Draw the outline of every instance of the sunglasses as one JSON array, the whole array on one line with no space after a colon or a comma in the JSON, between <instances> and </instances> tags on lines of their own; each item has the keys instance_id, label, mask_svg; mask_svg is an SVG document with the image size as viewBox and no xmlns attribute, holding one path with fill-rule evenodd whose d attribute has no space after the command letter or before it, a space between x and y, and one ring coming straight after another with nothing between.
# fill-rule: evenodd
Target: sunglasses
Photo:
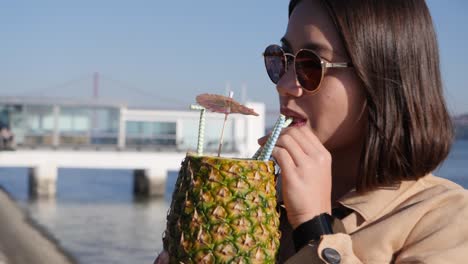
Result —
<instances>
[{"instance_id":1,"label":"sunglasses","mask_svg":"<svg viewBox=\"0 0 468 264\"><path fill-rule=\"evenodd\" d=\"M296 55L289 53L285 53L281 46L277 45L270 45L265 50L263 54L266 70L271 81L276 85L282 77L288 70L291 64L293 64L297 80L304 90L314 93L318 91L322 80L328 68L343 68L352 67L351 63L343 62L330 63L322 59L318 54L311 50L307 49L302 49L297 52Z\"/></svg>"}]
</instances>

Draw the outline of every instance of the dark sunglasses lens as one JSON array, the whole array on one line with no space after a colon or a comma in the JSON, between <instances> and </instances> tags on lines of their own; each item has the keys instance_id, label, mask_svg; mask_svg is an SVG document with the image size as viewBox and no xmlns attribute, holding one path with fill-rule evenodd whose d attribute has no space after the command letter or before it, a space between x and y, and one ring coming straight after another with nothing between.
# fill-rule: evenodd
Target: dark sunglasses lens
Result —
<instances>
[{"instance_id":1,"label":"dark sunglasses lens","mask_svg":"<svg viewBox=\"0 0 468 264\"><path fill-rule=\"evenodd\" d=\"M266 70L270 78L273 83L277 84L281 77L284 75L285 71L285 62L284 53L280 46L275 45L271 45L266 48L266 49L264 53L264 57Z\"/></svg>"},{"instance_id":2,"label":"dark sunglasses lens","mask_svg":"<svg viewBox=\"0 0 468 264\"><path fill-rule=\"evenodd\" d=\"M306 50L300 50L296 56L295 67L297 78L302 87L307 90L312 91L316 90L320 84L322 76L322 68L321 61L320 57L313 52Z\"/></svg>"}]
</instances>

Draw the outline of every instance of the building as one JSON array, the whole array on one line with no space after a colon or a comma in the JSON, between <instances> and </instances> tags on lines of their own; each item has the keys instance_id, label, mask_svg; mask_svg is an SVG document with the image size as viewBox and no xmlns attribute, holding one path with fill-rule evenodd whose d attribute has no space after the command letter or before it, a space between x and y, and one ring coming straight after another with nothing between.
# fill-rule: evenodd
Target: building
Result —
<instances>
[{"instance_id":1,"label":"building","mask_svg":"<svg viewBox=\"0 0 468 264\"><path fill-rule=\"evenodd\" d=\"M156 151L183 152L195 150L197 143L199 111L185 110L138 109L128 107L124 103L89 100L46 98L16 97L0 97L0 126L8 126L14 135L17 149L25 148L30 149L46 148L61 149L90 149ZM258 147L257 139L265 134L265 106L261 103L251 103L245 104L257 111L259 117L234 114L230 115L227 122L224 138L223 153L231 153L246 157L253 154ZM204 147L207 153L217 151L224 115L215 113L207 113Z\"/></svg>"}]
</instances>

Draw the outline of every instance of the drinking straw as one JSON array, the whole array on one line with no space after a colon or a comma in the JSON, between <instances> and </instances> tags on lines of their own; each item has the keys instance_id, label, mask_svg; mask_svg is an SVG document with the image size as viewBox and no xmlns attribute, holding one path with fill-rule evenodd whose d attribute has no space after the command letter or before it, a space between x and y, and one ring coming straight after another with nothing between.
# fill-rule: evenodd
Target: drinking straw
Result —
<instances>
[{"instance_id":1,"label":"drinking straw","mask_svg":"<svg viewBox=\"0 0 468 264\"><path fill-rule=\"evenodd\" d=\"M197 154L201 156L202 154L203 156L204 137L205 125L205 116L206 110L203 106L197 105L192 105L189 107L193 110L200 110L199 129L198 133L197 150Z\"/></svg>"},{"instance_id":2,"label":"drinking straw","mask_svg":"<svg viewBox=\"0 0 468 264\"><path fill-rule=\"evenodd\" d=\"M270 158L273 149L278 139L282 129L283 129L286 118L284 115L280 114L280 115L274 127L272 132L265 145L259 157L258 156L258 160L268 161Z\"/></svg>"},{"instance_id":3,"label":"drinking straw","mask_svg":"<svg viewBox=\"0 0 468 264\"><path fill-rule=\"evenodd\" d=\"M260 146L252 157L252 159L253 159L257 160L262 151L263 148L261 147Z\"/></svg>"},{"instance_id":4,"label":"drinking straw","mask_svg":"<svg viewBox=\"0 0 468 264\"><path fill-rule=\"evenodd\" d=\"M259 157L259 156L261 153L263 149L262 145L261 148L260 146L252 157L252 159L256 159L260 160ZM288 126L292 123L293 119L294 118L288 117L285 122L284 121L283 128L289 127Z\"/></svg>"},{"instance_id":5,"label":"drinking straw","mask_svg":"<svg viewBox=\"0 0 468 264\"><path fill-rule=\"evenodd\" d=\"M287 127L292 123L293 119L294 118L288 117L285 122L283 126L283 128L286 128Z\"/></svg>"}]
</instances>

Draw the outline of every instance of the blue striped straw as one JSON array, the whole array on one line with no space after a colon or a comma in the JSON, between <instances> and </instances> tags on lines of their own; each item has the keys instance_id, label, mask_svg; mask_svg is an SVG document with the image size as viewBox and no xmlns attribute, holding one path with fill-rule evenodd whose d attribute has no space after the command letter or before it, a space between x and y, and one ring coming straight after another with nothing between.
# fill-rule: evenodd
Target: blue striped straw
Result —
<instances>
[{"instance_id":1,"label":"blue striped straw","mask_svg":"<svg viewBox=\"0 0 468 264\"><path fill-rule=\"evenodd\" d=\"M252 156L252 160L253 159L257 160L262 151L263 148L261 147L259 148L258 148L254 155Z\"/></svg>"},{"instance_id":2,"label":"blue striped straw","mask_svg":"<svg viewBox=\"0 0 468 264\"><path fill-rule=\"evenodd\" d=\"M264 161L268 161L271 155L273 149L278 139L285 122L286 118L284 115L280 114L280 115L273 129L272 133L268 139L258 159Z\"/></svg>"},{"instance_id":3,"label":"blue striped straw","mask_svg":"<svg viewBox=\"0 0 468 264\"><path fill-rule=\"evenodd\" d=\"M201 156L202 155L203 155L204 140L205 122L205 116L206 110L203 106L197 105L192 105L189 107L193 110L200 110L199 129L198 133L197 150L197 155Z\"/></svg>"},{"instance_id":4,"label":"blue striped straw","mask_svg":"<svg viewBox=\"0 0 468 264\"><path fill-rule=\"evenodd\" d=\"M259 160L260 160L259 157L263 149L263 147L259 147L255 153L252 157L252 159ZM288 117L285 122L284 121L283 128L289 127L288 126L292 123L293 119L294 118ZM277 125L276 123L275 126Z\"/></svg>"},{"instance_id":5,"label":"blue striped straw","mask_svg":"<svg viewBox=\"0 0 468 264\"><path fill-rule=\"evenodd\" d=\"M287 127L292 123L293 119L294 118L288 117L285 122L283 126L283 128L286 128Z\"/></svg>"}]
</instances>

